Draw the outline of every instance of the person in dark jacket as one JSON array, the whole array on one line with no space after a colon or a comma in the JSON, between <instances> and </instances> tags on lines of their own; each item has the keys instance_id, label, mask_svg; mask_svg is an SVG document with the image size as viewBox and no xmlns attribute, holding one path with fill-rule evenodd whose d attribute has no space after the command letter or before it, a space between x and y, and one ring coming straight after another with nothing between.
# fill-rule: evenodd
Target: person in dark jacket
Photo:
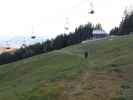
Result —
<instances>
[{"instance_id":1,"label":"person in dark jacket","mask_svg":"<svg viewBox=\"0 0 133 100\"><path fill-rule=\"evenodd\" d=\"M84 58L87 59L88 57L88 52L86 50L84 53Z\"/></svg>"}]
</instances>

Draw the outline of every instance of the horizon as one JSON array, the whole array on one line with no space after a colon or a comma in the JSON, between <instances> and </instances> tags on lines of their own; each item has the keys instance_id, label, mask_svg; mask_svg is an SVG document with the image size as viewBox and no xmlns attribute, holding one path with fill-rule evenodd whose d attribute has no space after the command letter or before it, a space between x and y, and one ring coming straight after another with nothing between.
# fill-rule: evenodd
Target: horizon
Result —
<instances>
[{"instance_id":1,"label":"horizon","mask_svg":"<svg viewBox=\"0 0 133 100\"><path fill-rule=\"evenodd\" d=\"M8 41L7 40L10 36L11 38L19 36L26 37L36 36L39 37L54 38L59 34L73 32L78 25L83 25L87 23L87 22L91 22L93 24L101 23L101 24L103 28L107 33L114 27L119 25L121 20L124 15L124 10L127 9L132 9L133 4L131 0L110 0L112 1L102 0L99 1L95 0L72 0L74 1L68 0L55 0L57 1L49 0L45 0L47 1L41 0L22 0L24 1L18 0L3 0L5 1L0 0L0 8L1 14L0 21L0 37L5 37L4 41ZM92 15L88 14L89 10L91 10L92 9L96 10L95 11L94 15ZM67 31L63 28L67 25L68 28L69 26L69 31ZM7 39L5 38L8 37Z\"/></svg>"}]
</instances>

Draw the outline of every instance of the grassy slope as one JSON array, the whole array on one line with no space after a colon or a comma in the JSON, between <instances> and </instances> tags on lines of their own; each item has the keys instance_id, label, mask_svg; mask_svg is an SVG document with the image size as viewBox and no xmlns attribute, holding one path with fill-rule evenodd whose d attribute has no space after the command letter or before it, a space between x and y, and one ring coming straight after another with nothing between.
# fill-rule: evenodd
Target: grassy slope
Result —
<instances>
[{"instance_id":1,"label":"grassy slope","mask_svg":"<svg viewBox=\"0 0 133 100\"><path fill-rule=\"evenodd\" d=\"M133 36L126 36L117 38L117 36L111 40L106 40L90 41L81 44L68 47L61 50L55 51L45 54L40 55L27 59L10 64L0 66L0 100L132 100L133 96L132 91L133 93ZM88 51L89 55L88 59L84 60L83 55L84 51Z\"/></svg>"}]
</instances>

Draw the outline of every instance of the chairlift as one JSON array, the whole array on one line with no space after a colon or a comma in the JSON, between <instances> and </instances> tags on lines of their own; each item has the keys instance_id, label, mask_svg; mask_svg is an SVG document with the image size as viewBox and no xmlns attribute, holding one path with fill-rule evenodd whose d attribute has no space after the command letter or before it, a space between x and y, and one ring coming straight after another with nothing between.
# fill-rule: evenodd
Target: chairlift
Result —
<instances>
[{"instance_id":1,"label":"chairlift","mask_svg":"<svg viewBox=\"0 0 133 100\"><path fill-rule=\"evenodd\" d=\"M10 49L10 47L6 47L6 49Z\"/></svg>"},{"instance_id":2,"label":"chairlift","mask_svg":"<svg viewBox=\"0 0 133 100\"><path fill-rule=\"evenodd\" d=\"M31 39L35 39L37 37L35 36L31 36Z\"/></svg>"},{"instance_id":3,"label":"chairlift","mask_svg":"<svg viewBox=\"0 0 133 100\"><path fill-rule=\"evenodd\" d=\"M10 49L9 45L9 41L6 41L6 46L7 44L6 49Z\"/></svg>"},{"instance_id":4,"label":"chairlift","mask_svg":"<svg viewBox=\"0 0 133 100\"><path fill-rule=\"evenodd\" d=\"M23 48L27 47L27 45L23 43L21 47Z\"/></svg>"},{"instance_id":5,"label":"chairlift","mask_svg":"<svg viewBox=\"0 0 133 100\"><path fill-rule=\"evenodd\" d=\"M69 29L69 19L70 18L66 17L66 20L64 28L67 32Z\"/></svg>"},{"instance_id":6,"label":"chairlift","mask_svg":"<svg viewBox=\"0 0 133 100\"><path fill-rule=\"evenodd\" d=\"M94 14L95 13L93 5L93 4L92 0L90 4L91 10L90 9L89 14Z\"/></svg>"},{"instance_id":7,"label":"chairlift","mask_svg":"<svg viewBox=\"0 0 133 100\"><path fill-rule=\"evenodd\" d=\"M33 36L34 32L34 27L32 25L32 34L31 39L35 39L36 37L34 34Z\"/></svg>"},{"instance_id":8,"label":"chairlift","mask_svg":"<svg viewBox=\"0 0 133 100\"><path fill-rule=\"evenodd\" d=\"M69 30L69 28L67 27L65 27L65 30Z\"/></svg>"},{"instance_id":9,"label":"chairlift","mask_svg":"<svg viewBox=\"0 0 133 100\"><path fill-rule=\"evenodd\" d=\"M96 11L92 10L88 13L90 14L94 14L95 12Z\"/></svg>"}]
</instances>

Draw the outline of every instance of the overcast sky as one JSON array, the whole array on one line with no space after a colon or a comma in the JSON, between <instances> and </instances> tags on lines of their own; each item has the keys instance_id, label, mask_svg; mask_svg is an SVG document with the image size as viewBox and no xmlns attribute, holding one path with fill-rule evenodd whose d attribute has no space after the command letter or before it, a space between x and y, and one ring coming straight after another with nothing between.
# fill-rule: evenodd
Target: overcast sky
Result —
<instances>
[{"instance_id":1,"label":"overcast sky","mask_svg":"<svg viewBox=\"0 0 133 100\"><path fill-rule=\"evenodd\" d=\"M120 22L123 15L123 10L124 12L125 7L131 8L132 6L132 0L0 0L0 36L4 35L13 36L29 36L34 35L38 36L42 35L48 37L48 38L53 37L54 37L58 34L65 32L64 27L66 23L69 24L70 31L74 30L76 26L87 23L89 21L95 24L97 23L101 23L104 29L108 32L112 27L117 26L118 26ZM95 15L89 15L88 12L91 8L89 3L93 2L93 6L95 11ZM66 20L67 17L67 22Z\"/></svg>"}]
</instances>

